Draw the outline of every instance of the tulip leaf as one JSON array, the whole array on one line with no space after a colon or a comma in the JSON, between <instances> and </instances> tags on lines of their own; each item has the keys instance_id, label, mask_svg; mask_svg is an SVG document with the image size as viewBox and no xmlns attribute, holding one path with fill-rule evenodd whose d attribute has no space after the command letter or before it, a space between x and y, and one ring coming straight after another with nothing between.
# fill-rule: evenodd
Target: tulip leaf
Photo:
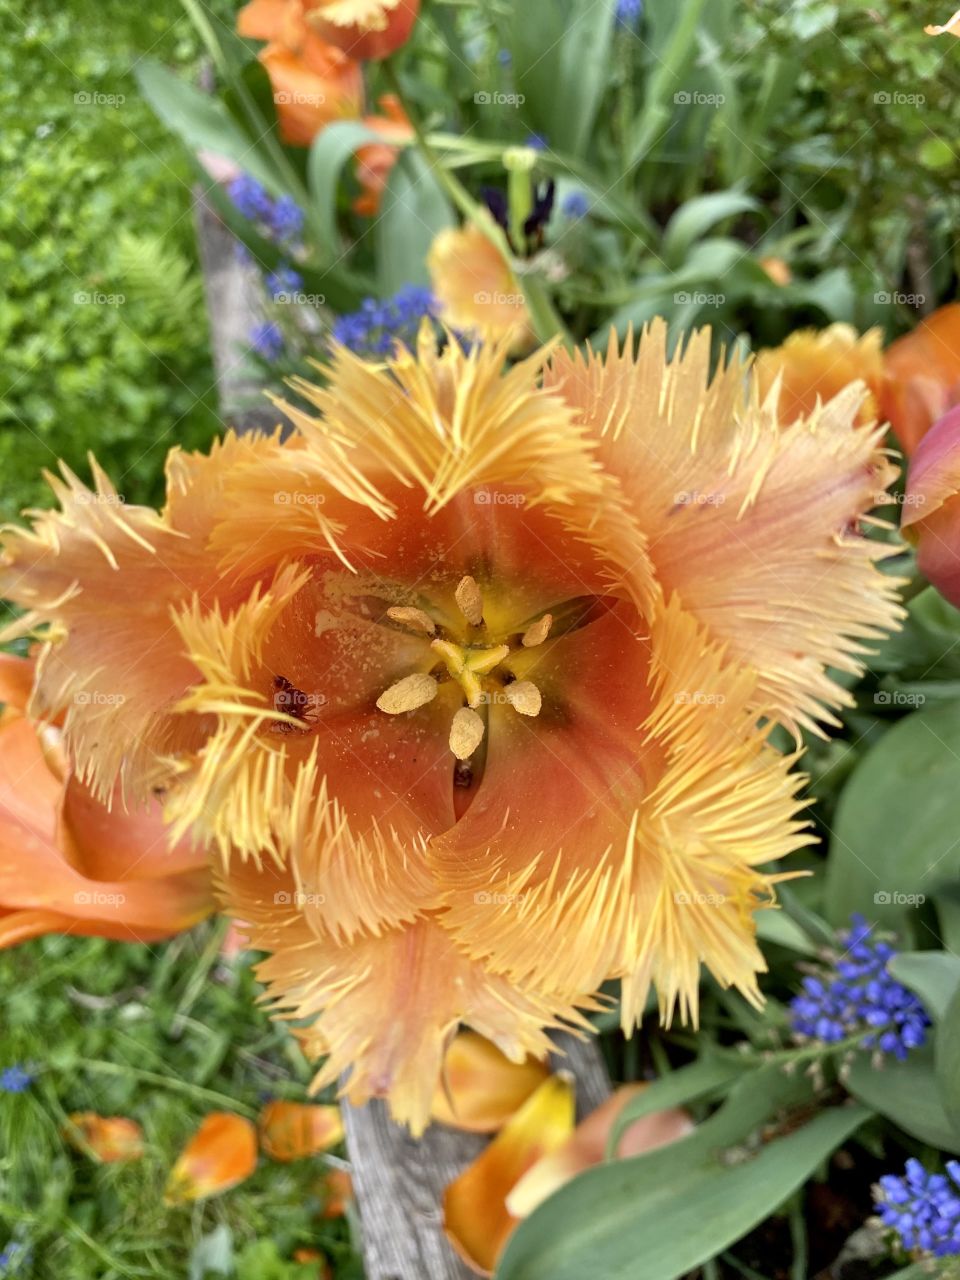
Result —
<instances>
[{"instance_id":1,"label":"tulip leaf","mask_svg":"<svg viewBox=\"0 0 960 1280\"><path fill-rule=\"evenodd\" d=\"M904 1062L886 1062L879 1069L871 1065L871 1056L866 1053L858 1053L846 1080L847 1088L855 1097L892 1121L907 1133L937 1149L960 1155L960 1131L952 1126L939 1095L932 1049L926 1047L912 1052Z\"/></svg>"},{"instance_id":2,"label":"tulip leaf","mask_svg":"<svg viewBox=\"0 0 960 1280\"><path fill-rule=\"evenodd\" d=\"M907 606L908 616L900 630L890 635L870 662L871 669L878 672L895 673L907 681L948 681L960 679L960 611L950 604L931 586L914 597Z\"/></svg>"},{"instance_id":3,"label":"tulip leaf","mask_svg":"<svg viewBox=\"0 0 960 1280\"><path fill-rule=\"evenodd\" d=\"M731 1058L705 1057L660 1077L625 1105L612 1126L607 1145L608 1154L615 1152L624 1131L637 1120L654 1112L684 1105L715 1093L740 1076L745 1067Z\"/></svg>"},{"instance_id":4,"label":"tulip leaf","mask_svg":"<svg viewBox=\"0 0 960 1280\"><path fill-rule=\"evenodd\" d=\"M325 251L332 254L337 251L339 240L337 225L337 198L342 168L361 145L387 141L376 130L357 120L345 120L332 123L318 133L311 146L307 166L307 180L314 207L314 223Z\"/></svg>"},{"instance_id":5,"label":"tulip leaf","mask_svg":"<svg viewBox=\"0 0 960 1280\"><path fill-rule=\"evenodd\" d=\"M160 119L181 138L191 151L209 151L233 161L259 181L275 196L283 194L286 188L262 148L255 145L257 139L241 126L222 102L189 84L155 60L147 58L137 63L134 70L141 92Z\"/></svg>"},{"instance_id":6,"label":"tulip leaf","mask_svg":"<svg viewBox=\"0 0 960 1280\"><path fill-rule=\"evenodd\" d=\"M933 1019L939 1021L944 1018L952 999L960 986L960 958L946 951L898 953L889 963L888 968L894 977L918 996Z\"/></svg>"},{"instance_id":7,"label":"tulip leaf","mask_svg":"<svg viewBox=\"0 0 960 1280\"><path fill-rule=\"evenodd\" d=\"M441 230L456 223L453 209L429 165L419 154L409 151L402 154L394 165L382 198L380 214L376 224L378 282L382 296L389 296L406 284L428 285L430 280L426 260L434 237Z\"/></svg>"},{"instance_id":8,"label":"tulip leaf","mask_svg":"<svg viewBox=\"0 0 960 1280\"><path fill-rule=\"evenodd\" d=\"M719 222L735 214L759 209L757 201L744 193L732 190L713 192L693 198L684 204L672 215L665 229L662 246L662 255L668 267L678 269L682 266L693 244Z\"/></svg>"},{"instance_id":9,"label":"tulip leaf","mask_svg":"<svg viewBox=\"0 0 960 1280\"><path fill-rule=\"evenodd\" d=\"M914 909L946 882L956 879L960 864L960 716L957 704L912 712L894 725L868 750L854 770L840 798L833 824L825 899L835 924L845 923L853 911L862 910L872 920L903 928Z\"/></svg>"},{"instance_id":10,"label":"tulip leaf","mask_svg":"<svg viewBox=\"0 0 960 1280\"><path fill-rule=\"evenodd\" d=\"M936 1032L934 1055L935 1072L941 1101L955 1132L960 1133L960 987L954 992Z\"/></svg>"},{"instance_id":11,"label":"tulip leaf","mask_svg":"<svg viewBox=\"0 0 960 1280\"><path fill-rule=\"evenodd\" d=\"M594 1167L559 1190L522 1223L511 1238L496 1270L496 1280L581 1280L584 1275L602 1275L605 1280L676 1280L742 1237L777 1208L871 1115L867 1107L853 1106L827 1109L794 1133L759 1145L743 1144L772 1114L811 1095L808 1082L787 1076L776 1068L763 1068L742 1080L721 1109L687 1138L643 1155Z\"/></svg>"}]
</instances>

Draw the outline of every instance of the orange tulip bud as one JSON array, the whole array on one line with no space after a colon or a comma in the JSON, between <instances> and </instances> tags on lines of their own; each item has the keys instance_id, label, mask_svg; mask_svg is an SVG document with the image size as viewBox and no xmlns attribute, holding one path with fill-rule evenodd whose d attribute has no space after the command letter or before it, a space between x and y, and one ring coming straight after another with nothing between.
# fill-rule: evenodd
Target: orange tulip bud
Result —
<instances>
[{"instance_id":1,"label":"orange tulip bud","mask_svg":"<svg viewBox=\"0 0 960 1280\"><path fill-rule=\"evenodd\" d=\"M307 1157L326 1150L340 1142L344 1133L339 1106L333 1105L313 1105L277 1100L267 1104L261 1112L259 1122L260 1141L264 1152L274 1160L287 1162Z\"/></svg>"},{"instance_id":2,"label":"orange tulip bud","mask_svg":"<svg viewBox=\"0 0 960 1280\"><path fill-rule=\"evenodd\" d=\"M257 1144L255 1128L248 1120L233 1113L217 1112L208 1115L184 1148L170 1173L165 1194L165 1202L171 1205L206 1199L234 1187L251 1175L257 1165Z\"/></svg>"},{"instance_id":3,"label":"orange tulip bud","mask_svg":"<svg viewBox=\"0 0 960 1280\"><path fill-rule=\"evenodd\" d=\"M143 1154L143 1132L138 1122L122 1117L104 1117L92 1112L76 1112L69 1115L68 1124L64 1129L64 1138L84 1154L92 1154L100 1161L106 1163L123 1162L139 1159Z\"/></svg>"}]
</instances>

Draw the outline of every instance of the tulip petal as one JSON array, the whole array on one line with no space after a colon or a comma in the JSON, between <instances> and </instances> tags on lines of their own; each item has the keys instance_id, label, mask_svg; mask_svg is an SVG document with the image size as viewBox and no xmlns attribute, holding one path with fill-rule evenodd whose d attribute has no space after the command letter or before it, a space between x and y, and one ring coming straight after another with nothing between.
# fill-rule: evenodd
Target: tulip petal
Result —
<instances>
[{"instance_id":1,"label":"tulip petal","mask_svg":"<svg viewBox=\"0 0 960 1280\"><path fill-rule=\"evenodd\" d=\"M70 1143L86 1154L92 1153L101 1162L108 1163L132 1161L142 1157L144 1149L142 1128L136 1121L125 1117L103 1117L91 1111L70 1113L64 1135Z\"/></svg>"},{"instance_id":2,"label":"tulip petal","mask_svg":"<svg viewBox=\"0 0 960 1280\"><path fill-rule=\"evenodd\" d=\"M25 712L30 696L33 682L34 664L30 660L6 653L0 653L0 703L19 712Z\"/></svg>"},{"instance_id":3,"label":"tulip petal","mask_svg":"<svg viewBox=\"0 0 960 1280\"><path fill-rule=\"evenodd\" d=\"M164 1199L170 1205L206 1199L236 1186L252 1174L257 1164L257 1146L256 1131L250 1121L231 1113L220 1112L207 1115L176 1161L170 1173Z\"/></svg>"},{"instance_id":4,"label":"tulip petal","mask_svg":"<svg viewBox=\"0 0 960 1280\"><path fill-rule=\"evenodd\" d=\"M882 332L875 328L861 336L848 324L836 323L823 330L799 330L790 335L780 347L761 351L755 360L754 373L761 401L765 399L779 379L778 418L783 425L813 416L819 405L824 405L851 384L860 379L865 385L866 393L856 413L856 424L867 426L875 424L879 416L877 399L883 378L883 364L881 350Z\"/></svg>"},{"instance_id":5,"label":"tulip petal","mask_svg":"<svg viewBox=\"0 0 960 1280\"><path fill-rule=\"evenodd\" d=\"M952 303L941 307L920 321L913 330L894 341L884 354L884 376L881 398L881 414L889 420L899 443L908 455L913 454L928 431L960 398L960 303Z\"/></svg>"},{"instance_id":6,"label":"tulip petal","mask_svg":"<svg viewBox=\"0 0 960 1280\"><path fill-rule=\"evenodd\" d=\"M556 1075L545 1080L475 1161L447 1187L443 1200L444 1227L451 1242L463 1258L480 1274L492 1274L496 1261L517 1221L507 1210L506 1199L519 1180L543 1157L559 1149L573 1132L575 1117L575 1093L570 1077Z\"/></svg>"},{"instance_id":7,"label":"tulip petal","mask_svg":"<svg viewBox=\"0 0 960 1280\"><path fill-rule=\"evenodd\" d=\"M949 602L960 607L960 406L944 416L922 439L909 469L902 526L917 543L917 567Z\"/></svg>"},{"instance_id":8,"label":"tulip petal","mask_svg":"<svg viewBox=\"0 0 960 1280\"><path fill-rule=\"evenodd\" d=\"M528 1057L521 1062L512 1062L490 1041L473 1031L460 1031L452 1040L445 1055L441 1083L434 1099L432 1116L434 1120L468 1132L487 1133L496 1131L506 1123L548 1076L549 1070L544 1062Z\"/></svg>"},{"instance_id":9,"label":"tulip petal","mask_svg":"<svg viewBox=\"0 0 960 1280\"><path fill-rule=\"evenodd\" d=\"M262 1110L259 1119L259 1132L261 1147L270 1158L282 1162L288 1162L312 1156L327 1150L342 1141L344 1133L339 1106L312 1104L300 1104L279 1100L268 1103Z\"/></svg>"},{"instance_id":10,"label":"tulip petal","mask_svg":"<svg viewBox=\"0 0 960 1280\"><path fill-rule=\"evenodd\" d=\"M514 353L529 346L533 335L530 318L521 285L501 253L480 228L471 224L462 228L447 228L439 232L432 244L427 260L434 293L441 305L446 321L455 328L494 340L505 339Z\"/></svg>"}]
</instances>

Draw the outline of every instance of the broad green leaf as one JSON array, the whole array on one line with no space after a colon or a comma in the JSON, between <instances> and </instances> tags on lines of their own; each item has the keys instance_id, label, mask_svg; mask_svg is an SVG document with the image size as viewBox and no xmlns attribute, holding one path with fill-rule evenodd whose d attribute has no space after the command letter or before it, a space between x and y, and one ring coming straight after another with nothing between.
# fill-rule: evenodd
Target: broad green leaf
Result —
<instances>
[{"instance_id":1,"label":"broad green leaf","mask_svg":"<svg viewBox=\"0 0 960 1280\"><path fill-rule=\"evenodd\" d=\"M757 201L744 193L736 191L718 191L696 197L686 202L673 214L665 229L662 248L663 257L670 268L680 269L692 245L720 221L735 214L759 209Z\"/></svg>"},{"instance_id":2,"label":"broad green leaf","mask_svg":"<svg viewBox=\"0 0 960 1280\"><path fill-rule=\"evenodd\" d=\"M888 968L895 978L919 996L932 1018L939 1021L945 1016L949 1005L960 985L960 958L946 951L930 951L926 952L910 952L898 954L889 964Z\"/></svg>"},{"instance_id":3,"label":"broad green leaf","mask_svg":"<svg viewBox=\"0 0 960 1280\"><path fill-rule=\"evenodd\" d=\"M815 945L797 922L782 911L765 909L755 913L755 921L757 928L757 935L761 942L777 944L803 955L813 956L818 952Z\"/></svg>"},{"instance_id":4,"label":"broad green leaf","mask_svg":"<svg viewBox=\"0 0 960 1280\"><path fill-rule=\"evenodd\" d=\"M435 234L455 223L454 212L428 163L417 153L409 151L399 157L391 172L382 200L380 215L376 224L378 283L382 296L388 296L407 283L430 284L426 261Z\"/></svg>"},{"instance_id":5,"label":"broad green leaf","mask_svg":"<svg viewBox=\"0 0 960 1280\"><path fill-rule=\"evenodd\" d=\"M147 58L137 63L134 70L141 91L155 112L184 142L192 151L207 150L232 160L260 182L275 196L283 195L285 187L271 162L266 158L263 149L255 145L257 139L239 124L222 102L196 88L154 60Z\"/></svg>"},{"instance_id":6,"label":"broad green leaf","mask_svg":"<svg viewBox=\"0 0 960 1280\"><path fill-rule=\"evenodd\" d=\"M935 1071L941 1101L955 1132L960 1133L960 987L954 992L936 1032L934 1055Z\"/></svg>"},{"instance_id":7,"label":"broad green leaf","mask_svg":"<svg viewBox=\"0 0 960 1280\"><path fill-rule=\"evenodd\" d=\"M359 121L338 121L326 127L315 138L311 146L307 166L307 180L314 207L314 224L320 237L323 249L330 254L337 252L339 243L336 214L338 190L342 168L359 147L366 144L385 140L377 131Z\"/></svg>"},{"instance_id":8,"label":"broad green leaf","mask_svg":"<svg viewBox=\"0 0 960 1280\"><path fill-rule=\"evenodd\" d=\"M742 1146L743 1140L782 1106L811 1096L806 1085L773 1068L750 1073L716 1115L683 1140L633 1159L611 1162L585 1172L540 1206L512 1235L496 1272L496 1280L581 1280L585 1276L603 1276L605 1280L676 1280L743 1236L782 1204L871 1114L864 1106L842 1107L824 1111L798 1131L755 1148Z\"/></svg>"},{"instance_id":9,"label":"broad green leaf","mask_svg":"<svg viewBox=\"0 0 960 1280\"><path fill-rule=\"evenodd\" d=\"M927 1045L922 1049L912 1051L904 1062L886 1061L881 1068L871 1067L871 1055L866 1052L858 1053L846 1080L847 1089L862 1102L895 1123L908 1134L938 1149L960 1155L960 1132L953 1128L939 1096L931 1049Z\"/></svg>"},{"instance_id":10,"label":"broad green leaf","mask_svg":"<svg viewBox=\"0 0 960 1280\"><path fill-rule=\"evenodd\" d=\"M608 1153L615 1152L622 1134L631 1124L644 1116L672 1107L677 1107L714 1094L743 1074L746 1067L727 1057L703 1057L697 1061L659 1078L626 1104L612 1127L607 1144Z\"/></svg>"},{"instance_id":11,"label":"broad green leaf","mask_svg":"<svg viewBox=\"0 0 960 1280\"><path fill-rule=\"evenodd\" d=\"M951 680L960 678L960 611L950 604L932 587L928 587L912 599L907 606L908 616L902 628L888 637L878 652L869 662L873 671L897 674L902 680L927 681Z\"/></svg>"},{"instance_id":12,"label":"broad green leaf","mask_svg":"<svg viewBox=\"0 0 960 1280\"><path fill-rule=\"evenodd\" d=\"M566 126L555 144L568 147L577 157L587 151L597 113L606 87L609 82L611 49L618 0L588 0L576 6L560 47L560 69L562 78L554 98L553 107L555 114L562 101Z\"/></svg>"},{"instance_id":13,"label":"broad green leaf","mask_svg":"<svg viewBox=\"0 0 960 1280\"><path fill-rule=\"evenodd\" d=\"M835 923L845 923L854 911L864 911L871 919L902 928L921 900L957 877L960 863L960 715L957 705L913 712L891 727L866 754L853 772L839 800L833 826L828 865L826 903Z\"/></svg>"}]
</instances>

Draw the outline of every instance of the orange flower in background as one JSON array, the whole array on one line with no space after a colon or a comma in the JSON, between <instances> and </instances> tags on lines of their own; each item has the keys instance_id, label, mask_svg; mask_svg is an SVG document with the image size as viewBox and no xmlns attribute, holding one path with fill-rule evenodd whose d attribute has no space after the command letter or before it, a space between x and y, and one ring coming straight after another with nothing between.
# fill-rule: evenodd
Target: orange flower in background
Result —
<instances>
[{"instance_id":1,"label":"orange flower in background","mask_svg":"<svg viewBox=\"0 0 960 1280\"><path fill-rule=\"evenodd\" d=\"M320 1153L342 1141L344 1133L339 1107L331 1105L310 1105L277 1100L269 1103L262 1109L259 1120L260 1143L265 1153L274 1160L288 1162Z\"/></svg>"},{"instance_id":2,"label":"orange flower in background","mask_svg":"<svg viewBox=\"0 0 960 1280\"><path fill-rule=\"evenodd\" d=\"M247 1119L232 1113L220 1112L207 1115L176 1161L169 1176L164 1199L167 1204L173 1205L206 1199L230 1189L251 1175L257 1165L257 1141L255 1128Z\"/></svg>"},{"instance_id":3,"label":"orange flower in background","mask_svg":"<svg viewBox=\"0 0 960 1280\"><path fill-rule=\"evenodd\" d=\"M810 329L793 332L780 347L760 351L754 367L761 398L766 398L777 377L782 378L778 414L785 425L813 414L818 402L825 404L855 380L866 383L867 392L858 409L857 422L864 425L877 423L880 416L878 401L883 375L880 329L872 329L861 336L849 324L835 323L821 331Z\"/></svg>"},{"instance_id":4,"label":"orange flower in background","mask_svg":"<svg viewBox=\"0 0 960 1280\"><path fill-rule=\"evenodd\" d=\"M354 58L362 60L380 60L392 54L409 39L419 11L419 0L304 0L307 22L325 38Z\"/></svg>"},{"instance_id":5,"label":"orange flower in background","mask_svg":"<svg viewBox=\"0 0 960 1280\"><path fill-rule=\"evenodd\" d=\"M353 1200L353 1189L351 1175L344 1169L329 1169L318 1184L317 1190L321 1203L321 1217L325 1219L333 1219L344 1216Z\"/></svg>"},{"instance_id":6,"label":"orange flower in background","mask_svg":"<svg viewBox=\"0 0 960 1280\"><path fill-rule=\"evenodd\" d=\"M511 267L499 250L478 227L470 225L459 228L448 228L438 233L433 242L427 260L433 291L443 310L443 319L454 329L493 341L506 340L513 353L527 349L533 340L533 331L522 288Z\"/></svg>"},{"instance_id":7,"label":"orange flower in background","mask_svg":"<svg viewBox=\"0 0 960 1280\"><path fill-rule=\"evenodd\" d=\"M124 1162L139 1159L144 1151L143 1132L139 1124L126 1117L104 1117L92 1112L77 1112L69 1115L64 1135L69 1142L85 1154L91 1154L104 1163Z\"/></svg>"},{"instance_id":8,"label":"orange flower in background","mask_svg":"<svg viewBox=\"0 0 960 1280\"><path fill-rule=\"evenodd\" d=\"M394 147L386 142L370 143L359 148L356 153L357 177L364 190L355 200L353 206L355 212L363 216L373 216L378 212L382 195L398 153L399 147L412 141L414 136L412 126L398 99L392 94L384 94L379 100L379 105L384 114L364 117L364 123L398 144Z\"/></svg>"},{"instance_id":9,"label":"orange flower in background","mask_svg":"<svg viewBox=\"0 0 960 1280\"><path fill-rule=\"evenodd\" d=\"M173 839L189 831L215 854L219 889L231 915L246 922L275 1011L298 1018L305 1052L325 1059L314 1085L338 1082L352 1103L379 1095L418 1133L429 1120L449 1041L461 1023L489 1038L512 1063L548 1056L551 1027L582 1026L602 982L622 978L624 1028L640 1021L653 983L664 1017L695 1018L702 966L759 1004L755 909L768 904L783 873L770 865L804 843L792 761L769 746L757 720L814 727L850 698L829 672L861 670L865 645L898 619L897 581L876 565L896 549L857 531L893 471L876 432L856 426L859 393L849 389L794 426L782 426L735 361L713 373L708 330L668 359L666 325L656 322L633 348L583 356L545 350L505 369L508 338L465 351L453 340L440 353L425 327L419 347L374 364L338 348L323 386L295 383L305 403L283 405L295 434L229 436L207 456L171 453L163 513L116 502L101 471L94 494L71 476L56 485L63 510L33 515L33 528L5 532L0 590L31 611L10 629L44 641L37 699L63 719L70 752L98 795L163 793ZM119 701L94 700L107 669Z\"/></svg>"},{"instance_id":10,"label":"orange flower in background","mask_svg":"<svg viewBox=\"0 0 960 1280\"><path fill-rule=\"evenodd\" d=\"M912 460L908 474L902 521L902 527L909 538L916 543L918 568L949 602L960 608L960 405L941 419L922 439Z\"/></svg>"},{"instance_id":11,"label":"orange flower in background","mask_svg":"<svg viewBox=\"0 0 960 1280\"><path fill-rule=\"evenodd\" d=\"M924 30L926 34L934 36L944 34L949 34L960 38L960 9L943 25L931 25L925 26Z\"/></svg>"},{"instance_id":12,"label":"orange flower in background","mask_svg":"<svg viewBox=\"0 0 960 1280\"><path fill-rule=\"evenodd\" d=\"M524 1105L468 1168L446 1187L442 1204L445 1230L455 1249L473 1269L489 1276L510 1234L519 1221L507 1210L507 1197L520 1180L544 1157L556 1152L572 1135L575 1125L575 1098L572 1079L557 1074L546 1079Z\"/></svg>"},{"instance_id":13,"label":"orange flower in background","mask_svg":"<svg viewBox=\"0 0 960 1280\"><path fill-rule=\"evenodd\" d=\"M107 937L122 941L155 941L192 926L213 911L212 887L205 854L188 839L170 851L159 802L152 798L147 808L132 807L125 812L120 794L112 795L112 807L94 795L70 766L58 727L33 720L25 713L35 673L32 661L0 653L0 876L0 948L51 932Z\"/></svg>"},{"instance_id":14,"label":"orange flower in background","mask_svg":"<svg viewBox=\"0 0 960 1280\"><path fill-rule=\"evenodd\" d=\"M317 1280L332 1280L333 1273L327 1260L320 1251L310 1248L300 1248L293 1251L293 1261L302 1264L317 1263L314 1273Z\"/></svg>"},{"instance_id":15,"label":"orange flower in background","mask_svg":"<svg viewBox=\"0 0 960 1280\"><path fill-rule=\"evenodd\" d=\"M452 1040L445 1054L441 1081L433 1104L432 1119L463 1130L480 1133L493 1132L502 1127L548 1076L550 1071L545 1063L533 1058L513 1063L491 1042L474 1032L461 1031Z\"/></svg>"},{"instance_id":16,"label":"orange flower in background","mask_svg":"<svg viewBox=\"0 0 960 1280\"><path fill-rule=\"evenodd\" d=\"M305 0L253 0L239 11L236 29L241 36L270 42L257 56L269 74L283 140L292 145L308 146L320 131L335 120L359 118L363 101L363 80L359 64L334 45L321 38L307 21Z\"/></svg>"},{"instance_id":17,"label":"orange flower in background","mask_svg":"<svg viewBox=\"0 0 960 1280\"><path fill-rule=\"evenodd\" d=\"M772 282L782 287L791 283L793 277L791 269L785 260L776 256L767 256L759 260L759 265L765 272Z\"/></svg>"},{"instance_id":18,"label":"orange flower in background","mask_svg":"<svg viewBox=\"0 0 960 1280\"><path fill-rule=\"evenodd\" d=\"M919 323L913 331L894 341L884 355L884 377L880 399L881 415L888 419L900 445L908 455L913 454L926 433L952 406L960 401L960 303L951 303L938 309Z\"/></svg>"}]
</instances>

